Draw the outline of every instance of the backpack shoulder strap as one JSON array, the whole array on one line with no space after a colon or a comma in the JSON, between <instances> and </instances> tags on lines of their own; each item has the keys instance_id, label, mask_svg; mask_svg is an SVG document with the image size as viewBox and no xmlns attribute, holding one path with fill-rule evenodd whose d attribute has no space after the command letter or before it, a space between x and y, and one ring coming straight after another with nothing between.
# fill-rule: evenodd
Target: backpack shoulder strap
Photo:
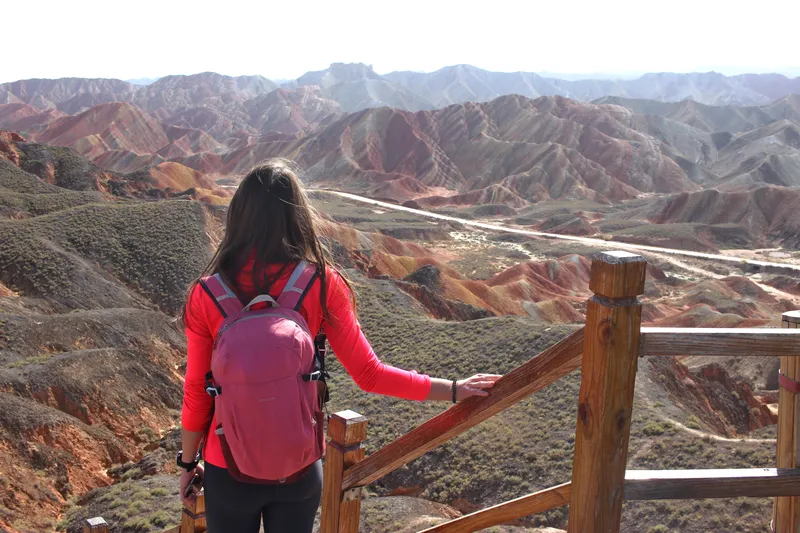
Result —
<instances>
[{"instance_id":1,"label":"backpack shoulder strap","mask_svg":"<svg viewBox=\"0 0 800 533\"><path fill-rule=\"evenodd\" d=\"M294 270L281 293L278 297L277 301L281 307L288 308L299 311L303 301L307 293L319 276L318 267L305 261L301 261Z\"/></svg>"},{"instance_id":2,"label":"backpack shoulder strap","mask_svg":"<svg viewBox=\"0 0 800 533\"><path fill-rule=\"evenodd\" d=\"M232 290L223 280L219 273L215 275L203 278L199 282L202 288L214 302L224 319L235 316L240 313L244 306Z\"/></svg>"}]
</instances>

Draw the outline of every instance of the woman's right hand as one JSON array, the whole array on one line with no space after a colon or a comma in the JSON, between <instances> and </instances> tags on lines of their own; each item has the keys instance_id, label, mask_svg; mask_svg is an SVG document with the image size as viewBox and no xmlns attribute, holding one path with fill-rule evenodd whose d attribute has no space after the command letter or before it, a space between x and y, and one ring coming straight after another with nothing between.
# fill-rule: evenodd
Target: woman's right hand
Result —
<instances>
[{"instance_id":1,"label":"woman's right hand","mask_svg":"<svg viewBox=\"0 0 800 533\"><path fill-rule=\"evenodd\" d=\"M204 469L202 465L197 465L192 471L181 471L179 489L182 503L188 508L192 507L196 501L198 495L203 486Z\"/></svg>"},{"instance_id":2,"label":"woman's right hand","mask_svg":"<svg viewBox=\"0 0 800 533\"><path fill-rule=\"evenodd\" d=\"M466 379L457 381L456 392L456 400L460 401L473 396L488 396L488 392L503 375L485 374L476 374Z\"/></svg>"}]
</instances>

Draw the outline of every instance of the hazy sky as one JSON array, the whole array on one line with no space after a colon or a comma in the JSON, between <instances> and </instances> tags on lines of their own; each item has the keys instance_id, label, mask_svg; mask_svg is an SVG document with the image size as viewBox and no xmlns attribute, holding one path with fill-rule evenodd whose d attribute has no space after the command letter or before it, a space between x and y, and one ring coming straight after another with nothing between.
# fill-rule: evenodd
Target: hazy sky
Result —
<instances>
[{"instance_id":1,"label":"hazy sky","mask_svg":"<svg viewBox=\"0 0 800 533\"><path fill-rule=\"evenodd\" d=\"M572 73L673 71L678 72L717 70L724 73L782 71L800 73L796 42L800 8L799 0L767 0L734 2L713 0L630 1L626 0L478 0L466 8L468 0L372 0L196 1L170 0L102 1L88 0L39 0L33 4L12 0L3 10L2 32L5 50L0 63L0 82L37 77L108 77L125 79L214 71L228 75L259 74L272 78L294 78L309 70L325 69L331 62L360 62L371 64L379 74L395 70L432 71L447 65L466 63L490 70Z\"/></svg>"}]
</instances>

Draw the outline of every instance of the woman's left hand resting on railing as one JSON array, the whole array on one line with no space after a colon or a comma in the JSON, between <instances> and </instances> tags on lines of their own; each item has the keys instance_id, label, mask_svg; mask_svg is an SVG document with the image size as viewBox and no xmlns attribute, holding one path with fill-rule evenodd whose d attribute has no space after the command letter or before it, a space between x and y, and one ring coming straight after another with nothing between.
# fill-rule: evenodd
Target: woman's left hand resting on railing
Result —
<instances>
[{"instance_id":1,"label":"woman's left hand resting on railing","mask_svg":"<svg viewBox=\"0 0 800 533\"><path fill-rule=\"evenodd\" d=\"M456 382L456 401L461 401L467 398L475 396L489 396L489 391L502 376L491 374L477 374L467 378ZM436 378L431 378L430 392L426 399L434 401L452 401L452 395L453 381Z\"/></svg>"}]
</instances>

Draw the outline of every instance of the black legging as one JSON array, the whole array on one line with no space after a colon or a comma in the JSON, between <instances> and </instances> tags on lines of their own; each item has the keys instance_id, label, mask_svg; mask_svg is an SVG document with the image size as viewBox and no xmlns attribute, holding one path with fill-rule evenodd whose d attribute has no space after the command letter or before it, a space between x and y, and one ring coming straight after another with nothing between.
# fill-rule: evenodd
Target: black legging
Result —
<instances>
[{"instance_id":1,"label":"black legging","mask_svg":"<svg viewBox=\"0 0 800 533\"><path fill-rule=\"evenodd\" d=\"M261 485L238 482L231 477L227 470L206 463L205 469L204 486L208 533L259 533L260 525L263 516L264 533L311 533L316 512L320 502L322 489L322 469L321 460L314 464L306 475L295 483L287 485Z\"/></svg>"}]
</instances>

